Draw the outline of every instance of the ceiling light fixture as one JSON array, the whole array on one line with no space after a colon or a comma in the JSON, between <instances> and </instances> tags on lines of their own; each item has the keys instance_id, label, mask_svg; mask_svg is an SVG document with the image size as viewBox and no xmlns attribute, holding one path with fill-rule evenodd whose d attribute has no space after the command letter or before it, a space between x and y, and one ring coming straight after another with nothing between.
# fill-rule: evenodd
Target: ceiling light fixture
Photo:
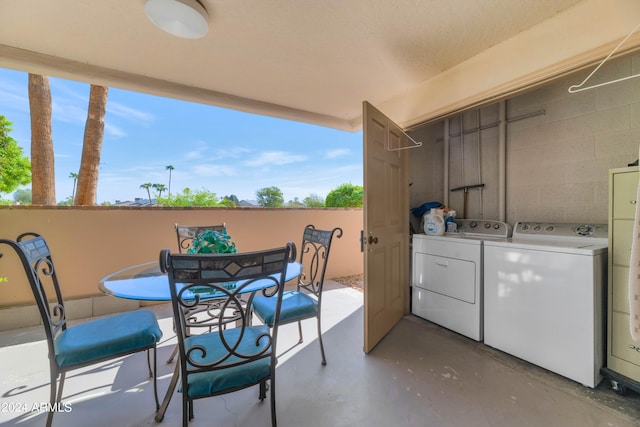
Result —
<instances>
[{"instance_id":1,"label":"ceiling light fixture","mask_svg":"<svg viewBox=\"0 0 640 427\"><path fill-rule=\"evenodd\" d=\"M158 27L167 32L178 37L192 39L200 38L207 34L208 30L208 15L204 7L196 0L147 0L144 7L146 16Z\"/></svg>"}]
</instances>

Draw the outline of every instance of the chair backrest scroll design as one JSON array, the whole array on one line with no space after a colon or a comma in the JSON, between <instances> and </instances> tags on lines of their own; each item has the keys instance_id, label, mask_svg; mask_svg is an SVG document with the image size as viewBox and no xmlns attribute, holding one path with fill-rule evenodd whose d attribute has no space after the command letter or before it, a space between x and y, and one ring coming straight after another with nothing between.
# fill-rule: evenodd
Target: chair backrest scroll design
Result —
<instances>
[{"instance_id":1,"label":"chair backrest scroll design","mask_svg":"<svg viewBox=\"0 0 640 427\"><path fill-rule=\"evenodd\" d=\"M250 324L249 308L241 299L242 295L254 292L269 292L277 296L281 302L288 263L295 260L295 246L291 242L284 247L261 251L231 254L171 254L167 248L160 252L160 268L167 272L172 300L172 304L183 372L194 373L223 369L251 362L266 357L275 357L275 343L278 332L247 335L254 333ZM206 352L204 347L197 344L198 335L189 335L189 328L194 326L193 322L198 322L196 326L210 326L222 345L216 354ZM238 346L248 337L256 343L249 348ZM194 308L205 305L206 309L199 311L197 316L193 316ZM191 346L185 345L185 340L190 340ZM231 323L236 327L228 328Z\"/></svg>"},{"instance_id":2,"label":"chair backrest scroll design","mask_svg":"<svg viewBox=\"0 0 640 427\"><path fill-rule=\"evenodd\" d=\"M342 238L343 231L339 226L331 230L323 230L317 229L312 225L307 225L304 230L301 249L300 251L301 255L300 261L304 267L303 274L299 277L298 284L298 289L303 288L312 293L319 298L322 292L325 274L333 237Z\"/></svg>"},{"instance_id":3,"label":"chair backrest scroll design","mask_svg":"<svg viewBox=\"0 0 640 427\"><path fill-rule=\"evenodd\" d=\"M57 334L67 328L65 307L60 289L56 271L49 248L44 238L37 233L30 232L19 235L15 241L0 239L0 244L4 244L13 248L20 259L33 294L44 326L48 344L51 363L55 363L55 356L54 341ZM47 292L47 288L52 289L55 295L55 299L50 303Z\"/></svg>"}]
</instances>

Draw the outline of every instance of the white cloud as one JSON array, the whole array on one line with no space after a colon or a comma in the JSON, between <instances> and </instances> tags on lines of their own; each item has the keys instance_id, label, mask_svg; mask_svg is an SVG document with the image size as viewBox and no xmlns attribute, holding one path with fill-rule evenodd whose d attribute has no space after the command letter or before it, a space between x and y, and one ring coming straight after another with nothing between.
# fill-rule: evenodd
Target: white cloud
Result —
<instances>
[{"instance_id":1,"label":"white cloud","mask_svg":"<svg viewBox=\"0 0 640 427\"><path fill-rule=\"evenodd\" d=\"M196 148L185 153L184 156L187 160L199 159L201 160L205 158L213 162L228 159L237 159L245 157L252 150L241 147L234 147L211 150L208 144L203 141L197 141Z\"/></svg>"},{"instance_id":2,"label":"white cloud","mask_svg":"<svg viewBox=\"0 0 640 427\"><path fill-rule=\"evenodd\" d=\"M89 101L90 85L86 84L86 92L80 92L68 85L64 80L51 78L50 83L52 91L52 99L53 117L64 122L69 122L84 123L86 120ZM155 118L152 114L139 109L129 107L118 102L110 101L107 96L106 114L115 116L133 122L140 124L147 125L153 122Z\"/></svg>"},{"instance_id":3,"label":"white cloud","mask_svg":"<svg viewBox=\"0 0 640 427\"><path fill-rule=\"evenodd\" d=\"M117 102L111 102L107 101L107 113L112 114L118 117L127 119L127 120L138 123L142 122L142 124L148 124L152 123L155 119L154 115L150 113L137 109L126 106Z\"/></svg>"},{"instance_id":4,"label":"white cloud","mask_svg":"<svg viewBox=\"0 0 640 427\"><path fill-rule=\"evenodd\" d=\"M351 151L348 149L337 149L326 152L324 156L325 159L331 159L339 157L346 156L350 155Z\"/></svg>"},{"instance_id":5,"label":"white cloud","mask_svg":"<svg viewBox=\"0 0 640 427\"><path fill-rule=\"evenodd\" d=\"M214 150L213 155L213 159L235 159L240 158L251 152L252 150L247 148L241 147L225 147L225 148Z\"/></svg>"},{"instance_id":6,"label":"white cloud","mask_svg":"<svg viewBox=\"0 0 640 427\"><path fill-rule=\"evenodd\" d=\"M125 137L127 134L123 129L118 126L105 122L105 126L104 130L106 134L110 135L117 138Z\"/></svg>"},{"instance_id":7,"label":"white cloud","mask_svg":"<svg viewBox=\"0 0 640 427\"><path fill-rule=\"evenodd\" d=\"M86 92L82 93L73 88L64 80L56 78L50 78L49 81L51 90L52 104L52 115L54 120L58 120L67 123L71 123L84 124L86 121L89 96L89 84L83 85L86 89Z\"/></svg>"},{"instance_id":8,"label":"white cloud","mask_svg":"<svg viewBox=\"0 0 640 427\"><path fill-rule=\"evenodd\" d=\"M0 91L12 93L16 95L22 94L26 99L27 93L24 89L24 82L16 82L6 79L4 80L0 80Z\"/></svg>"},{"instance_id":9,"label":"white cloud","mask_svg":"<svg viewBox=\"0 0 640 427\"><path fill-rule=\"evenodd\" d=\"M213 177L234 176L238 175L236 168L229 166L223 166L213 163L215 164L206 164L196 165L191 168L191 171L196 175L202 177Z\"/></svg>"},{"instance_id":10,"label":"white cloud","mask_svg":"<svg viewBox=\"0 0 640 427\"><path fill-rule=\"evenodd\" d=\"M9 82L0 81L0 104L3 110L12 110L24 113L29 113L30 110L29 105L28 97L27 93L23 93L16 87L8 83ZM7 118L11 121L10 117Z\"/></svg>"},{"instance_id":11,"label":"white cloud","mask_svg":"<svg viewBox=\"0 0 640 427\"><path fill-rule=\"evenodd\" d=\"M66 80L58 78L50 78L49 81L52 94L56 93L56 96L61 96L62 98L73 99L78 102L88 105L88 101L90 89L90 85L87 83L72 83ZM79 92L70 86L83 87L83 92Z\"/></svg>"},{"instance_id":12,"label":"white cloud","mask_svg":"<svg viewBox=\"0 0 640 427\"><path fill-rule=\"evenodd\" d=\"M288 153L281 151L274 151L270 152L264 152L250 160L245 161L244 165L252 167L267 166L280 166L289 164L302 162L307 160L307 156Z\"/></svg>"},{"instance_id":13,"label":"white cloud","mask_svg":"<svg viewBox=\"0 0 640 427\"><path fill-rule=\"evenodd\" d=\"M87 114L87 105L81 105L78 100L57 96L52 96L52 116L54 120L58 120L67 123L72 123L83 124L86 122Z\"/></svg>"},{"instance_id":14,"label":"white cloud","mask_svg":"<svg viewBox=\"0 0 640 427\"><path fill-rule=\"evenodd\" d=\"M201 159L204 158L208 150L207 144L203 141L200 140L195 142L196 147L192 150L185 153L184 156L187 160L197 159Z\"/></svg>"}]
</instances>

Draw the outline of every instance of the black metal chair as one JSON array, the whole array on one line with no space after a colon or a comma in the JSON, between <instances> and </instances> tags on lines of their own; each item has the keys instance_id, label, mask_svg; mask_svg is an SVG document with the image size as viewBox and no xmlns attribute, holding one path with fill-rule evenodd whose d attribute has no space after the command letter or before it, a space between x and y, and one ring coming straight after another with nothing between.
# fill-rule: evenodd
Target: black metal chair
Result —
<instances>
[{"instance_id":1,"label":"black metal chair","mask_svg":"<svg viewBox=\"0 0 640 427\"><path fill-rule=\"evenodd\" d=\"M275 390L277 327L271 329L263 325L251 326L247 306L241 302L240 295L257 293L271 297L275 303L275 318L278 319L288 262L295 260L295 245L291 243L281 248L239 254L171 254L167 248L160 252L161 269L167 272L178 339L181 387L183 408L183 426L186 427L194 415L193 406L194 400L233 392L259 384L259 398L262 402L266 397L267 381L270 381L271 414L272 426L276 427ZM208 300L217 300L219 310L200 313L197 326L207 325L212 329L196 335L191 334L193 317L189 315L191 308ZM233 313L237 322L235 327L228 327L229 313ZM206 319L201 316L205 314L209 315Z\"/></svg>"},{"instance_id":2,"label":"black metal chair","mask_svg":"<svg viewBox=\"0 0 640 427\"><path fill-rule=\"evenodd\" d=\"M148 310L139 310L110 316L78 324L71 327L67 325L65 306L60 289L56 269L48 245L43 237L35 233L23 233L14 241L0 238L0 244L8 245L15 250L22 264L42 319L47 340L50 365L50 411L48 415L46 425L51 426L55 406L60 403L66 372L75 369L142 351L147 351L147 362L149 374L153 381L156 410L159 406L157 390L156 367L156 346L162 335L155 314ZM154 349L154 366L152 370L149 354L150 349ZM53 304L48 299L47 291L53 291L54 295Z\"/></svg>"},{"instance_id":3,"label":"black metal chair","mask_svg":"<svg viewBox=\"0 0 640 427\"><path fill-rule=\"evenodd\" d=\"M333 237L341 238L343 231L338 227L331 230L320 230L309 224L304 231L300 253L300 261L303 266L303 273L298 279L296 291L288 291L284 293L279 322L282 324L298 322L299 336L299 343L303 342L302 328L301 321L305 319L317 317L317 330L323 365L326 365L326 360L321 331L321 312L323 287L326 269ZM276 310L276 300L263 295L256 295L252 302L254 314L267 326L272 327L277 323L275 314Z\"/></svg>"},{"instance_id":4,"label":"black metal chair","mask_svg":"<svg viewBox=\"0 0 640 427\"><path fill-rule=\"evenodd\" d=\"M202 226L188 226L180 225L176 223L175 228L177 237L179 253L184 253L189 247L193 239L199 234L203 232L208 230L221 232L226 230L226 224L224 223L218 225Z\"/></svg>"},{"instance_id":5,"label":"black metal chair","mask_svg":"<svg viewBox=\"0 0 640 427\"><path fill-rule=\"evenodd\" d=\"M185 253L190 247L192 242L197 235L207 231L216 231L221 232L226 231L226 223L214 225L194 226L187 226L176 223L174 226L176 233L179 253ZM198 307L192 307L189 312L195 317L200 312L208 309L209 303L208 303ZM171 363L177 354L178 348L176 347L167 361L167 363ZM215 310L215 306L210 308Z\"/></svg>"},{"instance_id":6,"label":"black metal chair","mask_svg":"<svg viewBox=\"0 0 640 427\"><path fill-rule=\"evenodd\" d=\"M175 228L177 236L179 253L184 253L189 249L194 238L200 234L207 231L211 231L226 232L226 222L218 225L194 226L188 226L180 225L176 223ZM207 326L205 325L200 325L196 320L200 312L210 310L217 310L219 302L215 301L205 301L198 306L190 308L188 312L192 317L191 327L202 326ZM168 363L172 361L176 354L177 347L168 360ZM229 323L234 317L232 314Z\"/></svg>"}]
</instances>

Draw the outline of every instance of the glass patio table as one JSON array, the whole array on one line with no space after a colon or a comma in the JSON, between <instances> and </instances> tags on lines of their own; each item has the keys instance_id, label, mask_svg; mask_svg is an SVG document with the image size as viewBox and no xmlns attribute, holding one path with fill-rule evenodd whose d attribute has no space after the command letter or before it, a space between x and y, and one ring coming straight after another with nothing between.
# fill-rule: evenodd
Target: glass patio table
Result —
<instances>
[{"instance_id":1,"label":"glass patio table","mask_svg":"<svg viewBox=\"0 0 640 427\"><path fill-rule=\"evenodd\" d=\"M120 298L143 301L155 301L159 302L163 301L170 302L171 298L168 280L165 273L160 270L160 266L158 260L137 265L120 270L110 274L100 280L99 284L99 288L103 293ZM292 262L288 264L286 274L286 282L294 279L300 275L302 270L302 265L298 262ZM259 281L247 287L240 293L250 293L262 289L263 285ZM208 299L214 299L222 295L200 295L201 300Z\"/></svg>"},{"instance_id":2,"label":"glass patio table","mask_svg":"<svg viewBox=\"0 0 640 427\"><path fill-rule=\"evenodd\" d=\"M170 302L171 298L169 283L166 273L161 271L159 261L152 261L123 269L107 275L99 281L99 289L105 294L120 298L143 301ZM173 375L162 403L156 413L155 420L160 422L163 418L179 379L180 371L179 363L176 363ZM296 278L302 273L302 264L298 262L292 262L288 264L285 276L287 282ZM272 286L273 282L265 280L259 280L244 288L240 293L246 294L255 292L264 288ZM222 294L206 294L198 293L200 301L213 300L222 296ZM235 283L230 281L231 287ZM168 360L171 362L173 356Z\"/></svg>"}]
</instances>

